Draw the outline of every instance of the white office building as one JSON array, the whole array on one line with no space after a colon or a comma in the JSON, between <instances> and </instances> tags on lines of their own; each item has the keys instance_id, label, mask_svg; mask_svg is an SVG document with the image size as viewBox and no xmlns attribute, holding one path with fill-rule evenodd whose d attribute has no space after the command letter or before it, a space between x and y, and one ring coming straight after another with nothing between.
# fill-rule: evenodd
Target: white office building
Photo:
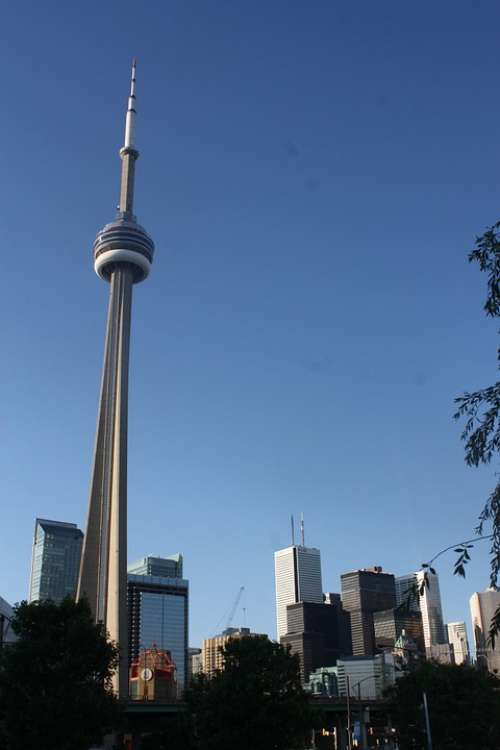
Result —
<instances>
[{"instance_id":1,"label":"white office building","mask_svg":"<svg viewBox=\"0 0 500 750\"><path fill-rule=\"evenodd\" d=\"M410 610L421 612L423 625L425 646L427 650L434 646L447 643L447 635L444 624L438 575L427 572L429 586L422 587L422 593L410 598ZM424 579L424 571L418 572L395 578L397 606L408 600L410 590L416 586L419 592Z\"/></svg>"},{"instance_id":2,"label":"white office building","mask_svg":"<svg viewBox=\"0 0 500 750\"><path fill-rule=\"evenodd\" d=\"M287 605L303 602L323 603L320 553L319 549L296 545L289 547L275 552L275 577L276 599L277 634L278 640L287 633Z\"/></svg>"},{"instance_id":3,"label":"white office building","mask_svg":"<svg viewBox=\"0 0 500 750\"><path fill-rule=\"evenodd\" d=\"M475 592L470 599L470 604L472 623L472 628L476 651L477 664L500 676L500 637L495 638L495 647L492 646L489 636L489 632L493 616L500 605L500 592L490 588L483 592Z\"/></svg>"},{"instance_id":4,"label":"white office building","mask_svg":"<svg viewBox=\"0 0 500 750\"><path fill-rule=\"evenodd\" d=\"M465 622L455 622L447 624L448 638L449 643L453 650L455 664L459 665L469 663L470 659L470 654Z\"/></svg>"}]
</instances>

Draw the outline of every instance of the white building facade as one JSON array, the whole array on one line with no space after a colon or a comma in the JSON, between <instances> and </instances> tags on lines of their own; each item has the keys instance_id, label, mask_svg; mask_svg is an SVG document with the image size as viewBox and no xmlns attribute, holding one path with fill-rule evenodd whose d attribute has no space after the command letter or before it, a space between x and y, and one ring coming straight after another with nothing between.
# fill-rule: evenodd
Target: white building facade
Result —
<instances>
[{"instance_id":1,"label":"white building facade","mask_svg":"<svg viewBox=\"0 0 500 750\"><path fill-rule=\"evenodd\" d=\"M276 599L277 634L278 641L287 631L287 605L303 602L323 603L323 596L320 553L319 549L295 545L275 552L275 577Z\"/></svg>"},{"instance_id":2,"label":"white building facade","mask_svg":"<svg viewBox=\"0 0 500 750\"><path fill-rule=\"evenodd\" d=\"M447 623L448 639L449 643L453 650L455 665L466 664L470 662L470 654L465 622Z\"/></svg>"},{"instance_id":3,"label":"white building facade","mask_svg":"<svg viewBox=\"0 0 500 750\"><path fill-rule=\"evenodd\" d=\"M475 592L470 599L470 604L473 636L475 644L477 661L479 665L500 676L500 638L496 638L494 647L493 648L489 636L489 632L492 619L496 611L500 606L500 592L493 589L489 589L484 592Z\"/></svg>"}]
</instances>

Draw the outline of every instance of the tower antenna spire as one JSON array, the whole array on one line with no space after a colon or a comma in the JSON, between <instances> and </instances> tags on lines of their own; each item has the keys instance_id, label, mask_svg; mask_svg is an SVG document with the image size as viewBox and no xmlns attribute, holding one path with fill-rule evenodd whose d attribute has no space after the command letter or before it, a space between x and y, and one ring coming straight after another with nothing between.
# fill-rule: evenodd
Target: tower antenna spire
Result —
<instances>
[{"instance_id":1,"label":"tower antenna spire","mask_svg":"<svg viewBox=\"0 0 500 750\"><path fill-rule=\"evenodd\" d=\"M292 513L291 518L291 534L292 546L295 546L295 532L294 517Z\"/></svg>"},{"instance_id":2,"label":"tower antenna spire","mask_svg":"<svg viewBox=\"0 0 500 750\"><path fill-rule=\"evenodd\" d=\"M305 548L305 542L304 523L304 516L302 512L301 514L301 519L300 523L301 531L301 546Z\"/></svg>"},{"instance_id":3,"label":"tower antenna spire","mask_svg":"<svg viewBox=\"0 0 500 750\"><path fill-rule=\"evenodd\" d=\"M133 220L133 206L134 190L135 162L140 154L135 145L136 113L136 70L137 62L135 57L132 62L130 89L128 100L125 122L125 131L124 144L120 151L120 155L122 159L121 185L120 188L120 200L118 208L119 216Z\"/></svg>"}]
</instances>

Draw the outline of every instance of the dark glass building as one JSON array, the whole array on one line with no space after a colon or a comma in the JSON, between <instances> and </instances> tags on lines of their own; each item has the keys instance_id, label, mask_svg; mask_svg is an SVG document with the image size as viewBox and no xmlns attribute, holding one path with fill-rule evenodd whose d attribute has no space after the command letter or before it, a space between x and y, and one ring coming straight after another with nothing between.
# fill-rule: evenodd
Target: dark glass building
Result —
<instances>
[{"instance_id":1,"label":"dark glass building","mask_svg":"<svg viewBox=\"0 0 500 750\"><path fill-rule=\"evenodd\" d=\"M303 602L287 606L287 632L279 641L284 645L290 645L292 653L298 653L300 662L302 680L307 682L310 672L320 667L335 666L338 657L352 654L349 615L342 608L339 595L328 595L338 598L329 603L307 603Z\"/></svg>"},{"instance_id":2,"label":"dark glass building","mask_svg":"<svg viewBox=\"0 0 500 750\"><path fill-rule=\"evenodd\" d=\"M373 613L378 611L394 609L396 605L395 578L392 574L384 573L381 567L375 567L346 573L341 575L341 595L343 608L350 613L353 656L371 656L377 652L375 639Z\"/></svg>"},{"instance_id":3,"label":"dark glass building","mask_svg":"<svg viewBox=\"0 0 500 750\"><path fill-rule=\"evenodd\" d=\"M82 532L75 524L36 518L32 555L32 560L29 601L46 600L51 600L58 603L67 596L75 596L80 563L83 536Z\"/></svg>"},{"instance_id":4,"label":"dark glass building","mask_svg":"<svg viewBox=\"0 0 500 750\"><path fill-rule=\"evenodd\" d=\"M375 641L377 650L393 648L398 638L403 634L412 639L416 644L418 653L423 656L425 655L425 646L422 616L420 612L411 611L397 608L393 609L380 611L373 614Z\"/></svg>"}]
</instances>

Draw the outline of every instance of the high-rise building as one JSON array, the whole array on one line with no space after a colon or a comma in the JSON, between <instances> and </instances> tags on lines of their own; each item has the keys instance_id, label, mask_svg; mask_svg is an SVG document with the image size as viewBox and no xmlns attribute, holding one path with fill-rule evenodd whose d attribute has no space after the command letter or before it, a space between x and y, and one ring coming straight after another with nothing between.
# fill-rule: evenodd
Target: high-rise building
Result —
<instances>
[{"instance_id":1,"label":"high-rise building","mask_svg":"<svg viewBox=\"0 0 500 750\"><path fill-rule=\"evenodd\" d=\"M148 574L140 575L128 572L128 601L129 665L138 660L143 652L156 648L163 651L168 651L175 666L177 687L180 696L187 683L188 633L188 606L189 584L187 580L180 577ZM162 562L173 558L144 558L146 569L158 571L162 569ZM130 566L132 570L138 569L135 563Z\"/></svg>"},{"instance_id":2,"label":"high-rise building","mask_svg":"<svg viewBox=\"0 0 500 750\"><path fill-rule=\"evenodd\" d=\"M321 667L334 666L339 656L347 656L352 653L351 644L349 615L342 608L340 602L335 599L333 604L303 602L287 605L287 633L279 639L282 645L290 645L292 653L298 654L300 663L302 682L307 681L311 671Z\"/></svg>"},{"instance_id":3,"label":"high-rise building","mask_svg":"<svg viewBox=\"0 0 500 750\"><path fill-rule=\"evenodd\" d=\"M433 646L447 643L447 635L444 624L441 601L438 575L428 572L427 577L428 585L424 585L424 571L420 571L396 578L396 598L398 606L402 604L409 604L412 610L421 611L424 631L425 644L426 648Z\"/></svg>"},{"instance_id":4,"label":"high-rise building","mask_svg":"<svg viewBox=\"0 0 500 750\"><path fill-rule=\"evenodd\" d=\"M99 232L93 246L94 268L97 274L109 284L109 305L103 369L87 522L77 596L87 598L96 621L104 623L111 639L121 647L118 668L114 677L114 690L120 698L128 695L127 641L127 465L129 356L132 294L133 285L145 280L150 272L154 249L154 242L136 220L133 210L135 164L139 154L135 144L135 121L136 117L135 78L136 67L134 60L125 126L125 140L120 152L122 161L120 195L116 219Z\"/></svg>"},{"instance_id":5,"label":"high-rise building","mask_svg":"<svg viewBox=\"0 0 500 750\"><path fill-rule=\"evenodd\" d=\"M470 653L465 622L447 623L448 640L453 649L455 664L466 664L470 662Z\"/></svg>"},{"instance_id":6,"label":"high-rise building","mask_svg":"<svg viewBox=\"0 0 500 750\"><path fill-rule=\"evenodd\" d=\"M475 592L470 599L470 604L473 634L475 643L477 664L482 668L499 675L500 677L500 638L497 637L493 647L489 634L492 621L496 611L500 606L500 591L490 588L483 592Z\"/></svg>"},{"instance_id":7,"label":"high-rise building","mask_svg":"<svg viewBox=\"0 0 500 750\"><path fill-rule=\"evenodd\" d=\"M250 628L243 627L241 628L228 627L220 634L204 640L202 646L202 670L205 675L212 676L218 670L222 670L224 665L224 660L222 650L229 641L233 639L239 639L249 637L263 637L262 635L251 632Z\"/></svg>"},{"instance_id":8,"label":"high-rise building","mask_svg":"<svg viewBox=\"0 0 500 750\"><path fill-rule=\"evenodd\" d=\"M29 601L44 600L51 600L57 603L61 602L66 596L75 596L82 546L83 534L76 524L37 518L35 524L34 537L33 541Z\"/></svg>"},{"instance_id":9,"label":"high-rise building","mask_svg":"<svg viewBox=\"0 0 500 750\"><path fill-rule=\"evenodd\" d=\"M320 553L319 549L306 547L301 545L293 545L274 553L275 562L276 614L277 620L277 634L278 640L287 633L287 606L301 602L323 603Z\"/></svg>"},{"instance_id":10,"label":"high-rise building","mask_svg":"<svg viewBox=\"0 0 500 750\"><path fill-rule=\"evenodd\" d=\"M393 609L396 601L394 577L392 574L384 573L381 567L376 567L349 572L341 575L341 596L344 609L349 612L351 621L352 645L354 656L370 656L375 654L377 650L375 640L373 613L377 611Z\"/></svg>"},{"instance_id":11,"label":"high-rise building","mask_svg":"<svg viewBox=\"0 0 500 750\"><path fill-rule=\"evenodd\" d=\"M405 611L404 609L393 609L378 611L373 613L375 640L376 649L393 649L399 637L403 635L412 639L416 646L418 654L423 657L425 654L425 646L422 617L420 612Z\"/></svg>"}]
</instances>

